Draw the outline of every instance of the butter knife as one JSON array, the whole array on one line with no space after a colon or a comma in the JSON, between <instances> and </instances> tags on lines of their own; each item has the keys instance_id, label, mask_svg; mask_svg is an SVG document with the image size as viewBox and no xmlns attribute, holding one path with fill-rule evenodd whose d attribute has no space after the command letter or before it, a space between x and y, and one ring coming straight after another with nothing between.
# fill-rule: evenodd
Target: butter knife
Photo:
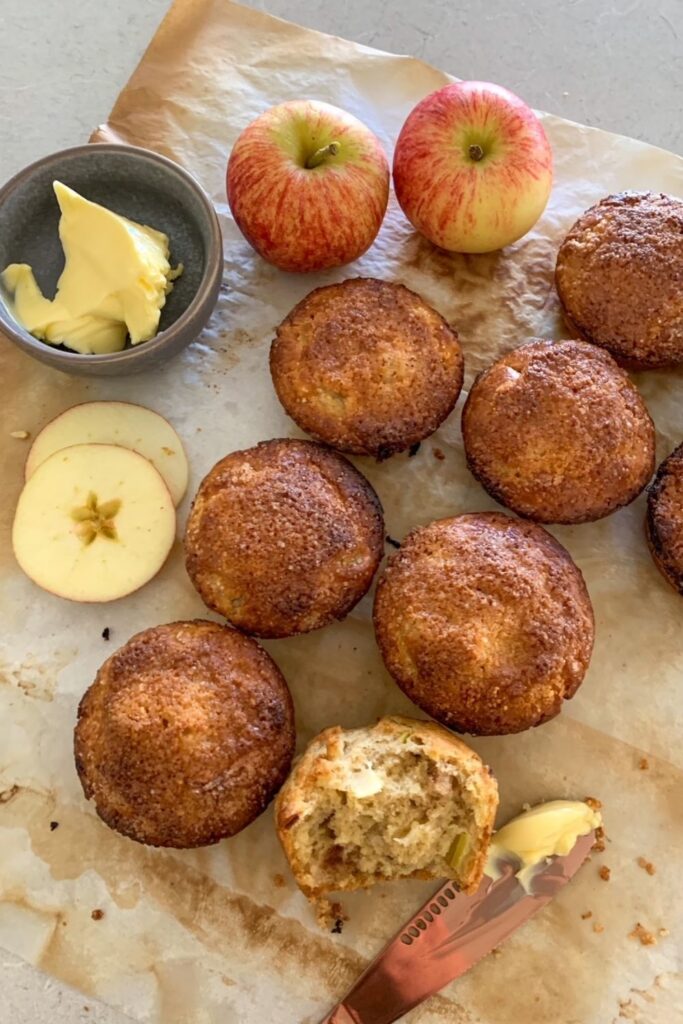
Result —
<instances>
[{"instance_id":1,"label":"butter knife","mask_svg":"<svg viewBox=\"0 0 683 1024\"><path fill-rule=\"evenodd\" d=\"M443 885L401 929L366 970L346 996L320 1024L392 1024L414 1007L462 975L550 901L573 876L586 859L595 841L593 830L577 839L569 854L551 858L535 873L527 892L516 877L518 863L504 862L495 881L485 874L478 890L472 895L459 894L450 882Z\"/></svg>"}]
</instances>

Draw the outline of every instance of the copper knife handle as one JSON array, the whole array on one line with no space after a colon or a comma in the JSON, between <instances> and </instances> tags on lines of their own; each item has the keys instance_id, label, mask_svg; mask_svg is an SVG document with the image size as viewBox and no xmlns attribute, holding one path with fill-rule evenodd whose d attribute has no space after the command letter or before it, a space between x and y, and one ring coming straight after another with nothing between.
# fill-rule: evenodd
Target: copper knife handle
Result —
<instances>
[{"instance_id":1,"label":"copper knife handle","mask_svg":"<svg viewBox=\"0 0 683 1024\"><path fill-rule=\"evenodd\" d=\"M469 897L459 893L452 883L445 883L402 928L368 967L341 1003L337 1005L320 1024L391 1024L455 977L455 971L448 970L448 977L442 981L443 961L439 964L438 949L448 942L455 929L449 921L451 907L456 911L456 924L461 925L464 904L480 900L494 883L485 875L477 893ZM436 980L432 978L429 968L435 952L437 956L436 966L440 977ZM513 874L510 866L508 874Z\"/></svg>"},{"instance_id":2,"label":"copper knife handle","mask_svg":"<svg viewBox=\"0 0 683 1024\"><path fill-rule=\"evenodd\" d=\"M333 1010L331 1014L327 1016L321 1024L358 1024L358 1017L352 1015L343 1005L339 1005Z\"/></svg>"}]
</instances>

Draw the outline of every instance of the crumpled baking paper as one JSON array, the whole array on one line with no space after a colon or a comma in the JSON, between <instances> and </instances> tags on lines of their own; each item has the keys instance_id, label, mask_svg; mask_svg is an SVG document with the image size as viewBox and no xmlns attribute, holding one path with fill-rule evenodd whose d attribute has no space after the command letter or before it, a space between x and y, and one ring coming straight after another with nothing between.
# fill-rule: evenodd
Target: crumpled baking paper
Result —
<instances>
[{"instance_id":1,"label":"crumpled baking paper","mask_svg":"<svg viewBox=\"0 0 683 1024\"><path fill-rule=\"evenodd\" d=\"M206 614L184 571L180 540L161 574L140 592L111 605L75 605L38 590L18 571L8 539L28 442L8 437L16 429L35 433L47 419L74 403L96 398L141 401L169 417L185 441L191 465L190 495L213 463L229 451L271 437L299 435L276 400L268 372L267 351L277 322L314 286L360 274L400 281L417 291L459 329L466 358L466 384L497 355L531 337L563 337L553 282L554 258L560 239L583 209L609 192L642 187L683 195L683 159L650 146L542 114L556 157L556 181L550 204L534 232L502 252L484 256L446 256L414 233L394 201L374 247L354 265L316 276L286 275L260 261L237 231L226 204L224 181L228 152L239 131L269 105L299 96L327 100L356 114L378 134L388 153L411 106L449 77L425 64L311 32L220 0L177 0L95 140L123 140L163 152L196 174L215 202L224 231L225 275L216 312L202 336L162 370L131 379L84 380L51 371L2 341L0 347L3 386L2 427L0 742L0 942L65 981L146 1021L168 1024L316 1024L391 934L424 899L430 886L409 881L346 898L350 918L340 936L322 932L292 881L277 842L270 810L239 836L207 849L174 853L144 848L106 829L82 797L72 759L72 730L78 701L103 659L141 627ZM597 615L597 643L588 678L557 720L521 735L472 741L500 779L502 822L526 802L591 795L602 799L609 841L605 853L594 857L554 902L475 969L410 1015L412 1022L462 1024L673 1024L683 1002L681 975L682 734L683 601L658 574L645 547L644 497L602 522L551 531L568 547L586 577ZM325 725L362 725L387 712L419 714L386 675L374 643L368 596L343 623L303 637L267 643L294 691L300 747ZM411 527L441 516L495 507L465 468L459 425L462 400L450 418L413 458L401 454L382 464L357 458L385 504L388 535L400 540ZM683 374L652 372L637 379L657 425L659 458L683 439ZM649 947L628 936L638 921L657 938ZM638 866L638 856L653 862L654 876ZM612 869L609 882L597 874L602 863ZM187 514L189 496L180 510L179 530Z\"/></svg>"}]
</instances>

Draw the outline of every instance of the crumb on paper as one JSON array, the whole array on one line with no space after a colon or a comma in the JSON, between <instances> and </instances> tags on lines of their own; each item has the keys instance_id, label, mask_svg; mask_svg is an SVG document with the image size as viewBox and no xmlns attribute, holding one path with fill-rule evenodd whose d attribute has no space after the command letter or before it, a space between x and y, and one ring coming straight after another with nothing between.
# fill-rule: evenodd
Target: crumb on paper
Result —
<instances>
[{"instance_id":1,"label":"crumb on paper","mask_svg":"<svg viewBox=\"0 0 683 1024\"><path fill-rule=\"evenodd\" d=\"M592 917L592 912L593 911L590 910L586 911L581 914L581 918L582 920L586 920Z\"/></svg>"},{"instance_id":2,"label":"crumb on paper","mask_svg":"<svg viewBox=\"0 0 683 1024\"><path fill-rule=\"evenodd\" d=\"M286 884L286 880L282 874L276 873L273 877L273 884L278 888L283 888Z\"/></svg>"},{"instance_id":3,"label":"crumb on paper","mask_svg":"<svg viewBox=\"0 0 683 1024\"><path fill-rule=\"evenodd\" d=\"M386 535L385 539L388 544L397 549L399 549L401 546L400 542L396 540L392 537L390 535Z\"/></svg>"},{"instance_id":4,"label":"crumb on paper","mask_svg":"<svg viewBox=\"0 0 683 1024\"><path fill-rule=\"evenodd\" d=\"M637 859L637 864L650 875L654 875L656 873L656 869L653 863L649 861L643 856L639 856Z\"/></svg>"},{"instance_id":5,"label":"crumb on paper","mask_svg":"<svg viewBox=\"0 0 683 1024\"><path fill-rule=\"evenodd\" d=\"M445 453L439 448L433 448L433 457L439 461L445 460Z\"/></svg>"},{"instance_id":6,"label":"crumb on paper","mask_svg":"<svg viewBox=\"0 0 683 1024\"><path fill-rule=\"evenodd\" d=\"M599 874L600 878L604 881L610 881L611 872L610 868L605 865L602 865L599 870Z\"/></svg>"},{"instance_id":7,"label":"crumb on paper","mask_svg":"<svg viewBox=\"0 0 683 1024\"><path fill-rule=\"evenodd\" d=\"M603 827L599 826L595 831L595 841L591 849L596 852L604 852L606 847L605 838L605 832Z\"/></svg>"},{"instance_id":8,"label":"crumb on paper","mask_svg":"<svg viewBox=\"0 0 683 1024\"><path fill-rule=\"evenodd\" d=\"M643 926L640 922L637 922L633 930L629 933L628 937L632 939L636 939L640 941L641 945L647 946L652 945L656 945L657 940L654 934Z\"/></svg>"},{"instance_id":9,"label":"crumb on paper","mask_svg":"<svg viewBox=\"0 0 683 1024\"><path fill-rule=\"evenodd\" d=\"M336 934L340 933L344 922L348 920L348 916L339 902L332 902L325 897L314 900L313 904L317 921L320 927L328 929Z\"/></svg>"},{"instance_id":10,"label":"crumb on paper","mask_svg":"<svg viewBox=\"0 0 683 1024\"><path fill-rule=\"evenodd\" d=\"M10 436L15 439L24 440L28 439L30 435L28 431L24 430L15 430L10 432Z\"/></svg>"},{"instance_id":11,"label":"crumb on paper","mask_svg":"<svg viewBox=\"0 0 683 1024\"><path fill-rule=\"evenodd\" d=\"M648 770L650 766L649 761L647 757L641 757L638 764L639 770L643 771Z\"/></svg>"},{"instance_id":12,"label":"crumb on paper","mask_svg":"<svg viewBox=\"0 0 683 1024\"><path fill-rule=\"evenodd\" d=\"M605 929L604 925L595 921L592 926L593 933L599 934L603 933Z\"/></svg>"},{"instance_id":13,"label":"crumb on paper","mask_svg":"<svg viewBox=\"0 0 683 1024\"><path fill-rule=\"evenodd\" d=\"M110 638L110 627L105 627L102 631L101 635L103 640L108 641Z\"/></svg>"},{"instance_id":14,"label":"crumb on paper","mask_svg":"<svg viewBox=\"0 0 683 1024\"><path fill-rule=\"evenodd\" d=\"M591 809L595 811L599 811L602 807L602 803L599 799L590 796L586 796L584 801Z\"/></svg>"},{"instance_id":15,"label":"crumb on paper","mask_svg":"<svg viewBox=\"0 0 683 1024\"><path fill-rule=\"evenodd\" d=\"M661 937L666 937L670 935L670 930L667 928L663 927L658 929L658 935Z\"/></svg>"},{"instance_id":16,"label":"crumb on paper","mask_svg":"<svg viewBox=\"0 0 683 1024\"><path fill-rule=\"evenodd\" d=\"M348 919L348 915L340 903L335 901L329 904L332 924L331 931L334 934L341 934L345 923Z\"/></svg>"},{"instance_id":17,"label":"crumb on paper","mask_svg":"<svg viewBox=\"0 0 683 1024\"><path fill-rule=\"evenodd\" d=\"M104 910L97 908L92 910L91 915L92 920L97 921L101 920L105 915Z\"/></svg>"},{"instance_id":18,"label":"crumb on paper","mask_svg":"<svg viewBox=\"0 0 683 1024\"><path fill-rule=\"evenodd\" d=\"M418 441L410 447L408 453L409 457L415 456L419 451L422 443Z\"/></svg>"},{"instance_id":19,"label":"crumb on paper","mask_svg":"<svg viewBox=\"0 0 683 1024\"><path fill-rule=\"evenodd\" d=\"M54 820L53 820L49 822L50 831L55 831L59 826L59 822Z\"/></svg>"}]
</instances>

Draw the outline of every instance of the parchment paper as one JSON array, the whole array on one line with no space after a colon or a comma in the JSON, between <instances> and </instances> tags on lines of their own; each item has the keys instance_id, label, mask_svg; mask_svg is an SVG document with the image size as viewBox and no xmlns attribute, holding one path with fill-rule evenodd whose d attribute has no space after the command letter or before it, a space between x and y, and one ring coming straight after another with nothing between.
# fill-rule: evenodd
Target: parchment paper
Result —
<instances>
[{"instance_id":1,"label":"parchment paper","mask_svg":"<svg viewBox=\"0 0 683 1024\"><path fill-rule=\"evenodd\" d=\"M72 605L38 590L18 572L8 538L28 443L9 438L10 430L36 431L48 418L75 402L97 398L139 400L170 417L186 443L192 470L190 494L214 462L229 451L265 438L298 434L275 399L267 367L268 347L276 324L313 286L361 273L401 281L416 290L458 327L466 353L467 381L493 357L533 336L563 336L552 279L556 246L577 215L601 195L630 187L683 193L683 160L653 147L543 115L556 157L556 182L550 206L534 232L501 254L456 258L437 251L413 232L394 203L376 244L356 265L315 277L283 274L256 258L231 221L223 190L226 158L237 133L267 106L292 97L316 97L349 109L372 127L388 150L413 103L449 78L424 64L316 34L219 0L178 0L95 140L120 139L162 151L194 172L217 203L225 239L225 275L216 314L200 338L162 371L136 378L87 382L48 370L2 340L2 468L0 764L0 941L49 972L143 1020L175 1024L314 1024L430 888L414 882L385 887L345 900L351 917L341 936L323 933L291 880L274 834L270 810L237 838L204 850L177 853L149 850L108 831L82 797L72 762L72 731L77 703L102 660L139 628L206 612L185 575L179 542L163 572L141 592L109 606ZM597 640L590 672L575 699L554 722L518 736L472 741L498 774L502 821L526 801L592 795L602 799L610 842L554 903L476 968L410 1017L421 1024L607 1024L621 1020L669 1024L681 1019L681 852L683 848L681 698L683 602L655 571L643 540L644 498L600 523L555 530L585 574L597 614ZM385 673L373 640L368 596L344 623L303 637L268 644L295 694L300 746L329 723L357 726L387 712L417 713ZM444 426L413 458L401 455L381 465L358 459L385 504L388 533L399 540L413 526L443 515L494 507L465 468L459 426L461 403ZM660 458L683 438L683 374L678 371L637 378L657 425ZM657 945L646 947L627 937L638 920L657 936ZM652 877L635 863L641 855L657 867ZM612 870L607 883L597 873L603 862ZM190 498L179 511L181 533Z\"/></svg>"}]
</instances>

